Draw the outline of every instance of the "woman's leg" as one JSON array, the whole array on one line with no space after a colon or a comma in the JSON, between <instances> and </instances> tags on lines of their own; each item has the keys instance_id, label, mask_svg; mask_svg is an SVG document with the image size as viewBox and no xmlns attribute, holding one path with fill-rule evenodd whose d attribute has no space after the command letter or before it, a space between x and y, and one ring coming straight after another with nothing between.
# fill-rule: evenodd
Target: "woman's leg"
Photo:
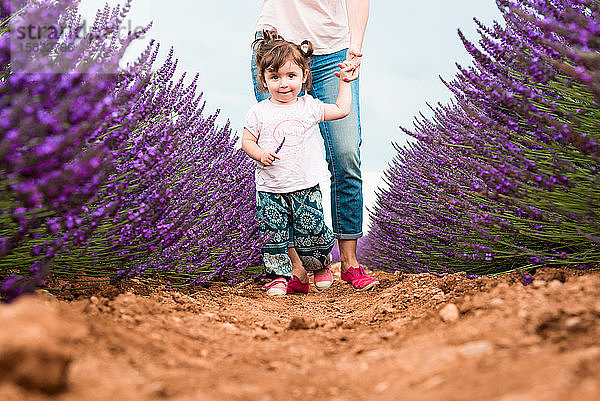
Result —
<instances>
[{"instance_id":1,"label":"woman's leg","mask_svg":"<svg viewBox=\"0 0 600 401\"><path fill-rule=\"evenodd\" d=\"M308 189L298 191L288 194L290 200L292 213L292 227L294 234L294 245L304 268L309 271L314 271L322 269L331 263L330 253L333 247L335 240L333 234L329 228L325 223L322 207L322 195L318 185Z\"/></svg>"},{"instance_id":2,"label":"woman's leg","mask_svg":"<svg viewBox=\"0 0 600 401\"><path fill-rule=\"evenodd\" d=\"M251 74L253 85L255 97L257 101L258 102L259 102L266 99L270 97L270 94L267 92L262 92L258 90L258 85L257 70L258 70L254 60L254 53L252 54L251 65Z\"/></svg>"},{"instance_id":3,"label":"woman's leg","mask_svg":"<svg viewBox=\"0 0 600 401\"><path fill-rule=\"evenodd\" d=\"M350 115L340 120L321 123L320 128L324 141L327 160L331 174L331 210L334 235L338 240L342 265L342 270L359 265L356 256L356 241L362 236L363 212L362 178L360 168L360 146L362 141L361 136L359 98L359 84L358 79L352 82L352 105ZM329 55L314 56L312 68L313 76L313 86L312 95L327 103L335 103L339 88L339 79L332 74L339 69L338 64L344 61L346 56L346 49Z\"/></svg>"},{"instance_id":4,"label":"woman's leg","mask_svg":"<svg viewBox=\"0 0 600 401\"><path fill-rule=\"evenodd\" d=\"M306 269L303 267L302 262L296 250L292 247L288 247L288 256L290 257L292 265L292 275L297 277L302 282L306 282L308 279L308 275Z\"/></svg>"}]
</instances>

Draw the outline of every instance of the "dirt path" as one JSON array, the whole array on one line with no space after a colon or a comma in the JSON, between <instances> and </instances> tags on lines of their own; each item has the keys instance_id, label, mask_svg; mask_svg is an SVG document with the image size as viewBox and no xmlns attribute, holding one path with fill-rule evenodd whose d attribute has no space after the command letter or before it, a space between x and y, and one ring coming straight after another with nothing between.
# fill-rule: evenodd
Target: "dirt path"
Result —
<instances>
[{"instance_id":1,"label":"dirt path","mask_svg":"<svg viewBox=\"0 0 600 401\"><path fill-rule=\"evenodd\" d=\"M376 272L382 284L377 290L360 294L338 281L325 293L312 292L308 295L267 298L257 284L249 282L235 287L215 287L189 295L163 290L149 296L126 294L80 298L72 302L58 301L43 294L0 307L0 400L59 400L63 401L112 400L407 400L588 401L600 399L600 274L545 270L537 273L535 284L525 287L513 278L467 280L460 276L400 275Z\"/></svg>"}]
</instances>

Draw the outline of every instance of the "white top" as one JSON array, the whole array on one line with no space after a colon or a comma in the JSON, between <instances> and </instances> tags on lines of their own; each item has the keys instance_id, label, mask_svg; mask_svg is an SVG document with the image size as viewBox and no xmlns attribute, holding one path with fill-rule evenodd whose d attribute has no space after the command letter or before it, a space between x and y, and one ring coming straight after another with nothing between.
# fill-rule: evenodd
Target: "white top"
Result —
<instances>
[{"instance_id":1,"label":"white top","mask_svg":"<svg viewBox=\"0 0 600 401\"><path fill-rule=\"evenodd\" d=\"M299 44L304 40L309 40L313 45L315 55L331 54L349 47L350 36L344 0L264 0L256 26L257 30L270 30L275 29L286 40Z\"/></svg>"},{"instance_id":2,"label":"white top","mask_svg":"<svg viewBox=\"0 0 600 401\"><path fill-rule=\"evenodd\" d=\"M272 166L265 166L261 163L257 162L255 177L257 191L276 193L285 193L310 188L330 178L330 174L320 145L322 141L318 125L324 119L324 109L323 102L308 95L303 95L294 104L282 105L273 103L270 98L257 103L248 111L245 121L245 128L258 139L257 143L262 149L276 151L284 140L283 145L277 154L281 159L276 159Z\"/></svg>"}]
</instances>

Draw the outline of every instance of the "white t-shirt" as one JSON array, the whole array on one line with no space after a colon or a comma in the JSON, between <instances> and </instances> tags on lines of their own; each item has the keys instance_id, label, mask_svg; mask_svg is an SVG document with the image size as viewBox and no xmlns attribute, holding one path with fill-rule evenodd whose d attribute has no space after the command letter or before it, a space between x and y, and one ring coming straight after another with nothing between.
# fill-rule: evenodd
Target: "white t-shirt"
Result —
<instances>
[{"instance_id":1,"label":"white t-shirt","mask_svg":"<svg viewBox=\"0 0 600 401\"><path fill-rule=\"evenodd\" d=\"M264 0L256 26L257 30L275 30L286 40L299 44L304 40L310 40L313 46L315 55L331 54L349 47L350 36L344 0Z\"/></svg>"},{"instance_id":2,"label":"white t-shirt","mask_svg":"<svg viewBox=\"0 0 600 401\"><path fill-rule=\"evenodd\" d=\"M276 193L285 193L310 188L321 182L328 180L330 176L321 146L322 140L318 125L324 118L324 109L323 102L308 95L303 95L294 104L284 105L275 104L269 98L254 105L247 113L244 127L258 139L257 143L262 149L276 151L283 141L283 145L277 154L281 159L276 159L272 166L265 166L258 161L255 176L257 191Z\"/></svg>"}]
</instances>

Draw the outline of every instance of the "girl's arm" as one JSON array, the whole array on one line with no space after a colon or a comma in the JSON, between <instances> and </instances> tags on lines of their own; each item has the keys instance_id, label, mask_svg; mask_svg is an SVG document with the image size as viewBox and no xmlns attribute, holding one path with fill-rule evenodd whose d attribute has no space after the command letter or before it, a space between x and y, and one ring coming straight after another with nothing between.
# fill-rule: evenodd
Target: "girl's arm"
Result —
<instances>
[{"instance_id":1,"label":"girl's arm","mask_svg":"<svg viewBox=\"0 0 600 401\"><path fill-rule=\"evenodd\" d=\"M339 84L339 90L337 99L335 104L324 103L324 121L330 121L340 119L345 117L349 114L351 109L352 95L351 86L349 76L351 74L344 71L345 64L340 64L341 70L340 72L335 73L335 75L340 77Z\"/></svg>"},{"instance_id":2,"label":"girl's arm","mask_svg":"<svg viewBox=\"0 0 600 401\"><path fill-rule=\"evenodd\" d=\"M272 165L275 160L281 158L273 151L267 151L259 147L257 143L258 139L253 135L252 135L248 129L244 129L244 132L242 136L242 150L247 154L253 159L262 163L267 166Z\"/></svg>"}]
</instances>

